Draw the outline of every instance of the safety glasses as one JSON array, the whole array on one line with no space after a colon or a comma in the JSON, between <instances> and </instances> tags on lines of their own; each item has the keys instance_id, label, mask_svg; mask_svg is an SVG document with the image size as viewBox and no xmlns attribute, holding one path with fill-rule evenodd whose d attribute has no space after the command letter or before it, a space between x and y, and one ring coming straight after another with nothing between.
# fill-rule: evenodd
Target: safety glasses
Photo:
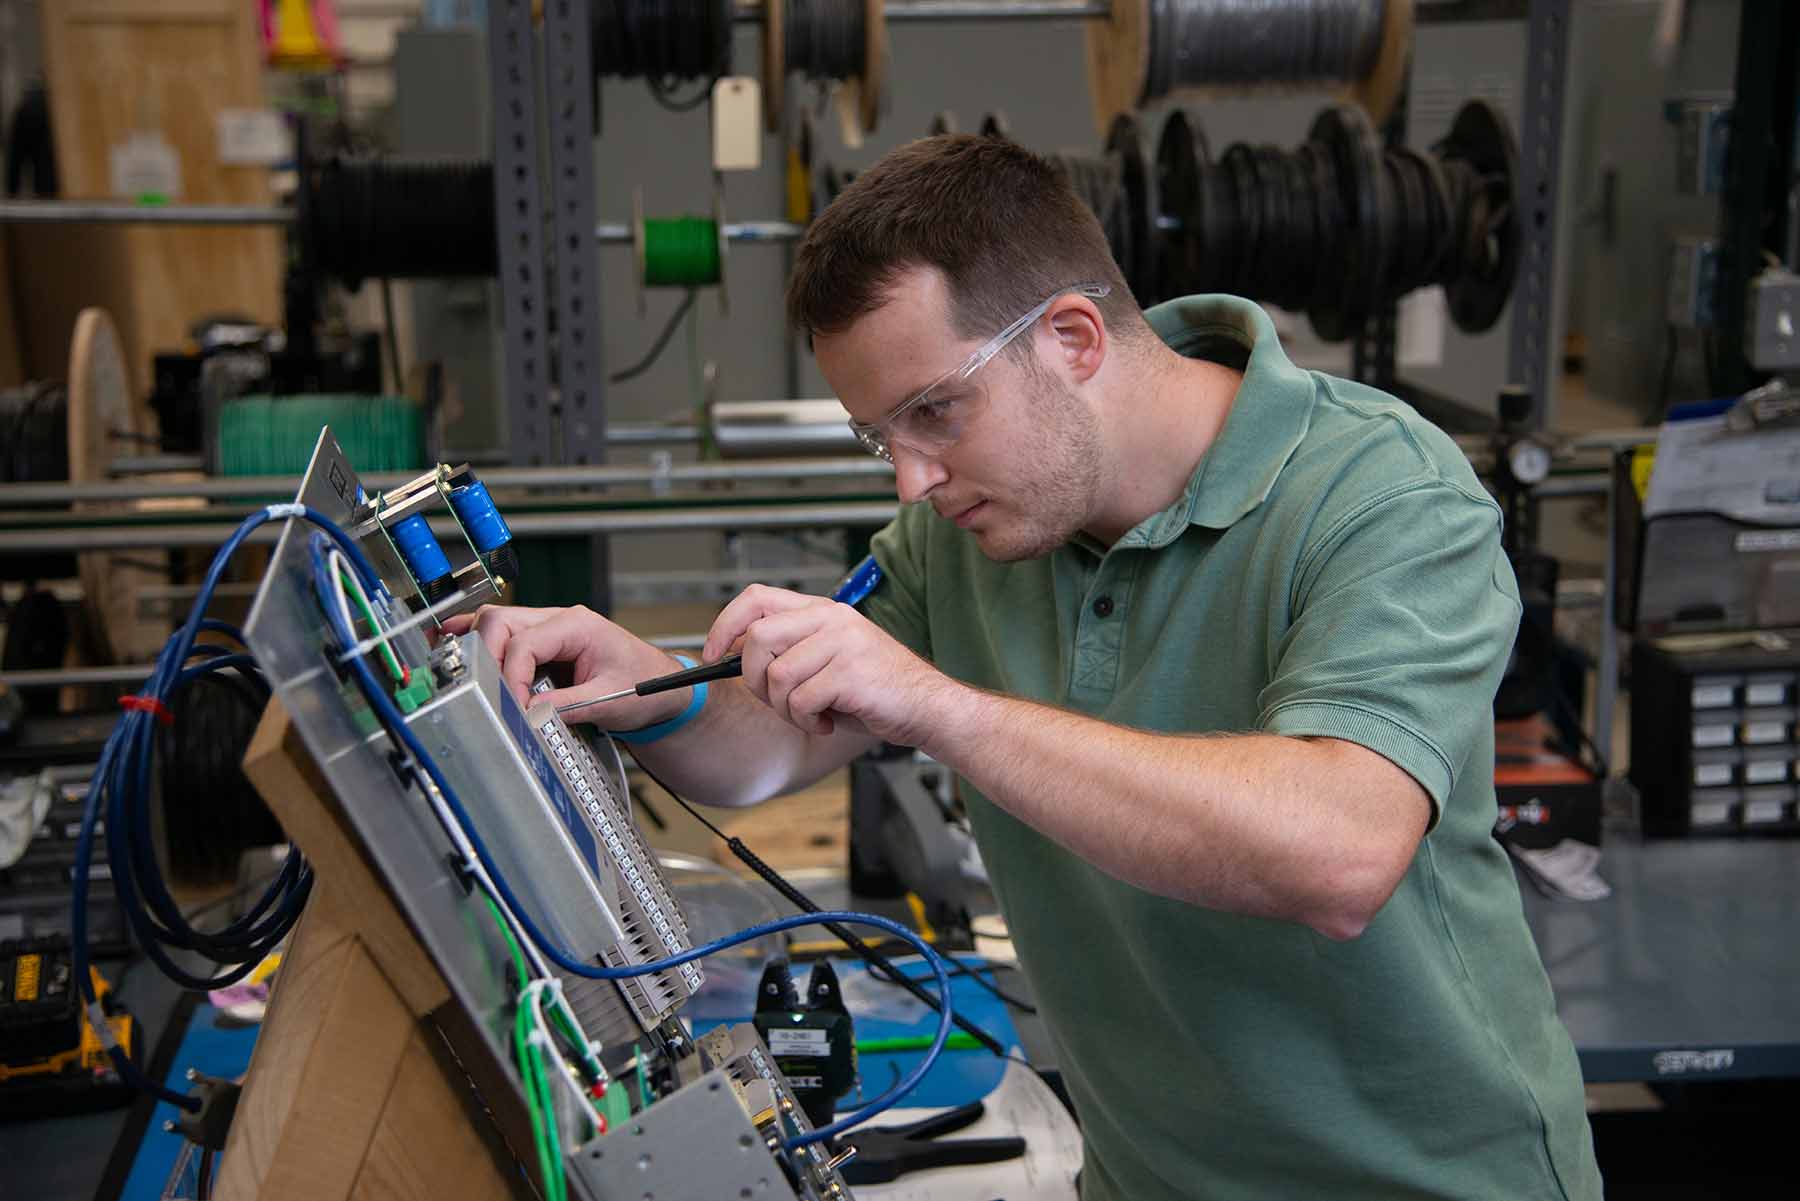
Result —
<instances>
[{"instance_id":1,"label":"safety glasses","mask_svg":"<svg viewBox=\"0 0 1800 1201\"><path fill-rule=\"evenodd\" d=\"M1058 298L1073 293L1097 300L1110 294L1109 284L1085 283L1059 289L1019 318L1010 323L960 365L949 370L919 392L898 405L877 423L852 422L848 423L863 447L876 456L892 462L892 446L898 444L924 456L936 457L951 448L983 406L987 392L971 378L1011 342L1034 325Z\"/></svg>"}]
</instances>

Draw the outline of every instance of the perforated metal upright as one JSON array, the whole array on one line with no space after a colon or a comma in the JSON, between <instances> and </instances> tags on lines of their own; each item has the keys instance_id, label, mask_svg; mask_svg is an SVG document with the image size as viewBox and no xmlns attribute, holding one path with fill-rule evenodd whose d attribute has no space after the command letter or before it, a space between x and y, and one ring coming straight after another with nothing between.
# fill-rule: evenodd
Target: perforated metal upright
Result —
<instances>
[{"instance_id":1,"label":"perforated metal upright","mask_svg":"<svg viewBox=\"0 0 1800 1201\"><path fill-rule=\"evenodd\" d=\"M495 111L495 177L499 272L504 309L503 334L512 461L521 465L600 463L605 459L606 420L593 159L595 108L589 0L548 0L543 6L542 46L534 28L532 0L492 0L489 6L490 55ZM609 550L605 538L583 539L589 565L585 596L573 597L604 611L610 608ZM539 183L540 164L551 172L547 188ZM548 137L547 156L540 147L540 136Z\"/></svg>"},{"instance_id":2,"label":"perforated metal upright","mask_svg":"<svg viewBox=\"0 0 1800 1201\"><path fill-rule=\"evenodd\" d=\"M1559 167L1563 132L1570 12L1570 0L1529 0L1523 118L1515 205L1521 237L1519 276L1512 300L1512 314L1507 381L1525 387L1533 399L1532 425L1542 427L1554 405L1548 389L1555 378L1554 358L1562 349L1553 345L1555 297L1555 237Z\"/></svg>"}]
</instances>

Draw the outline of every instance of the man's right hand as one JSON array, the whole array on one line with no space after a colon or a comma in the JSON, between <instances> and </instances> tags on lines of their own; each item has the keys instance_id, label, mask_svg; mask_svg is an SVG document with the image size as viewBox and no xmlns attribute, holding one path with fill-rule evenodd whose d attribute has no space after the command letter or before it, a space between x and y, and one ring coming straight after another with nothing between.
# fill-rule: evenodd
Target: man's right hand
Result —
<instances>
[{"instance_id":1,"label":"man's right hand","mask_svg":"<svg viewBox=\"0 0 1800 1201\"><path fill-rule=\"evenodd\" d=\"M542 608L485 605L473 613L452 617L443 622L446 633L459 635L474 630L500 665L503 679L523 706L535 699L547 699L558 706L624 689L638 682L682 669L679 661L586 607ZM672 718L688 705L692 689L680 689L651 697L630 697L574 712L570 717L613 730L636 729ZM571 663L573 684L532 699L529 688L547 663Z\"/></svg>"}]
</instances>

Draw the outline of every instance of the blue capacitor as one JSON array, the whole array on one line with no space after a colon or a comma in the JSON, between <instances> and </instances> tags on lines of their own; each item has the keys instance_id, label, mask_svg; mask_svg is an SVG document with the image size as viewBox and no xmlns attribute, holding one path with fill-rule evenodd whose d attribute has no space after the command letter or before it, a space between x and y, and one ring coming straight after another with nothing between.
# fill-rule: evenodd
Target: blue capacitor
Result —
<instances>
[{"instance_id":1,"label":"blue capacitor","mask_svg":"<svg viewBox=\"0 0 1800 1201\"><path fill-rule=\"evenodd\" d=\"M408 568L429 597L432 590L431 585L450 576L451 565L422 513L414 513L391 527L390 534Z\"/></svg>"},{"instance_id":2,"label":"blue capacitor","mask_svg":"<svg viewBox=\"0 0 1800 1201\"><path fill-rule=\"evenodd\" d=\"M485 555L510 541L512 537L511 531L497 509L484 483L477 481L450 491L449 503L467 531L478 552Z\"/></svg>"}]
</instances>

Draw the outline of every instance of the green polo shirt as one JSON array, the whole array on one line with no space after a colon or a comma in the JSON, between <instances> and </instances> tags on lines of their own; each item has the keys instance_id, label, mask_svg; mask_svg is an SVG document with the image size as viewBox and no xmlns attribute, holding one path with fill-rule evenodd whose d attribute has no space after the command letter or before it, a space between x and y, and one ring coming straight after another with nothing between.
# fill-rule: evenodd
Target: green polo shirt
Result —
<instances>
[{"instance_id":1,"label":"green polo shirt","mask_svg":"<svg viewBox=\"0 0 1800 1201\"><path fill-rule=\"evenodd\" d=\"M1599 1199L1601 1192L1576 1058L1527 927L1509 860L1489 833L1495 817L1491 704L1520 616L1514 579L1500 546L1501 514L1451 440L1388 394L1294 367L1262 309L1232 297L1187 297L1149 310L1150 325L1173 349L1245 371L1228 420L1179 499L1106 548L1083 536L1039 560L999 565L926 505L908 506L873 542L888 581L865 605L870 618L957 680L1120 724L1173 734L1251 731L1352 740L1392 760L1427 789L1437 813L1398 889L1359 939L1335 943L1298 924L1230 915L1147 893L1086 863L963 785L978 843L1064 1069L1086 1139L1085 1201L1277 1198Z\"/></svg>"}]
</instances>

